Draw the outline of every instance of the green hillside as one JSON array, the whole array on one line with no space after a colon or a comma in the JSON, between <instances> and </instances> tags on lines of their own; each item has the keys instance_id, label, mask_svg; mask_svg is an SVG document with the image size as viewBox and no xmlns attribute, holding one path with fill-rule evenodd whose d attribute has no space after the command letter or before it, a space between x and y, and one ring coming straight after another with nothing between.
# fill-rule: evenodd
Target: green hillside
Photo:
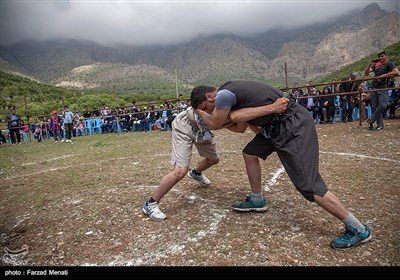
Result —
<instances>
[{"instance_id":1,"label":"green hillside","mask_svg":"<svg viewBox=\"0 0 400 280\"><path fill-rule=\"evenodd\" d=\"M157 89L157 82L153 87L149 87L147 83L143 84L143 88L141 88L139 83L133 92L137 93L130 93L125 92L118 94L125 85L116 85L115 91L107 89L95 92L72 90L67 89L37 82L21 76L6 73L0 71L0 116L3 121L6 115L13 107L17 108L17 112L22 116L33 116L48 115L52 110L61 111L64 104L69 105L70 109L76 109L82 111L86 105L91 109L96 108L100 108L105 104L109 107L130 106L133 99L139 103L146 103L150 101L154 101L167 99L170 100L176 98L176 92L175 87L171 85L171 90L167 94L163 91ZM188 89L183 90L181 86L179 93L183 93L183 98L187 98L189 93Z\"/></svg>"}]
</instances>

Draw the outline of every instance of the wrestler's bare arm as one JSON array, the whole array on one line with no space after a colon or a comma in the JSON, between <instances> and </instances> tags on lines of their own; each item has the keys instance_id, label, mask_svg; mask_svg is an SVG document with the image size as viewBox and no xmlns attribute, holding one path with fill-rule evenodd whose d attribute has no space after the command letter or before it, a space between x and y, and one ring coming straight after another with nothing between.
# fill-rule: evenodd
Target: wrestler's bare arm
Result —
<instances>
[{"instance_id":1,"label":"wrestler's bare arm","mask_svg":"<svg viewBox=\"0 0 400 280\"><path fill-rule=\"evenodd\" d=\"M263 116L276 113L282 113L286 110L288 105L289 99L285 98L279 98L272 104L256 107L252 107L235 110L230 112L230 117L233 122L244 122Z\"/></svg>"}]
</instances>

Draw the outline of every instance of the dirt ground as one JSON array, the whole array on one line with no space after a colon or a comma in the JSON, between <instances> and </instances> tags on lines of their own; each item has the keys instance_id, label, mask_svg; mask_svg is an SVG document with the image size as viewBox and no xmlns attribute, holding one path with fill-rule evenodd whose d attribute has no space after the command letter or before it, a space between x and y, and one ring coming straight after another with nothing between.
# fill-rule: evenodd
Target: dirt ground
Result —
<instances>
[{"instance_id":1,"label":"dirt ground","mask_svg":"<svg viewBox=\"0 0 400 280\"><path fill-rule=\"evenodd\" d=\"M133 133L98 135L75 138L73 144L49 141L26 143L15 146L0 146L1 169L0 194L0 246L1 266L400 266L400 184L399 180L400 160L400 120L387 120L385 129L379 132L369 131L365 124L359 127L358 122L317 125L320 145L320 171L328 186L352 213L372 229L373 240L352 250L336 251L329 247L329 242L343 231L343 224L314 203L308 202L296 191L275 154L262 163L263 186L269 207L266 213L238 213L231 210L230 204L243 199L250 190L241 153L242 148L254 135L250 132L236 134L223 130L215 132L221 159L220 164L205 172L212 181L211 187L200 187L192 180L185 178L167 194L159 206L168 217L164 222L154 221L143 215L141 208L144 200L149 198L161 179L170 169L171 133L156 131L145 133ZM21 252L7 253L5 249L20 250L29 247ZM196 151L191 165L200 160Z\"/></svg>"}]
</instances>

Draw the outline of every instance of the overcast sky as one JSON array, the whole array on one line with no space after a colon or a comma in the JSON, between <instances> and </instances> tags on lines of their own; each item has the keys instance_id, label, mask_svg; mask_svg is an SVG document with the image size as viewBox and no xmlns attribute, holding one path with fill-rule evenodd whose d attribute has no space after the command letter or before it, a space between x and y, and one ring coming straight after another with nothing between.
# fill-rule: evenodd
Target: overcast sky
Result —
<instances>
[{"instance_id":1,"label":"overcast sky","mask_svg":"<svg viewBox=\"0 0 400 280\"><path fill-rule=\"evenodd\" d=\"M399 10L399 1L393 0L379 1L345 0L328 1L324 0L315 1L311 0L305 1L294 0L290 1L198 1L143 1L61 0L55 1L47 0L0 0L0 45L11 44L21 40L30 39L40 40L58 38L68 38L92 40L105 45L116 43L141 44L165 44L177 43L190 40L198 35L208 35L223 32L227 32L239 35L250 35L262 32L274 27L292 28L316 22L345 13L351 9L362 8L375 1L382 8L389 11Z\"/></svg>"}]
</instances>

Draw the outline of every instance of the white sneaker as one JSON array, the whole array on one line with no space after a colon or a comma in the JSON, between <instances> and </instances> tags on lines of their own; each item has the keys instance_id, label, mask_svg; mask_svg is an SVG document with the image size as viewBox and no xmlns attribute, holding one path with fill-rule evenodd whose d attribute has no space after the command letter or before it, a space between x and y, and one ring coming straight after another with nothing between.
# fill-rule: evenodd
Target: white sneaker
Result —
<instances>
[{"instance_id":1,"label":"white sneaker","mask_svg":"<svg viewBox=\"0 0 400 280\"><path fill-rule=\"evenodd\" d=\"M60 142L65 142L65 139L61 139L63 140L60 140Z\"/></svg>"},{"instance_id":2,"label":"white sneaker","mask_svg":"<svg viewBox=\"0 0 400 280\"><path fill-rule=\"evenodd\" d=\"M211 182L203 173L199 175L198 175L194 173L193 174L193 170L190 170L187 175L191 178L198 182L201 186L211 185Z\"/></svg>"},{"instance_id":3,"label":"white sneaker","mask_svg":"<svg viewBox=\"0 0 400 280\"><path fill-rule=\"evenodd\" d=\"M158 203L156 202L149 203L149 201L145 201L143 207L143 213L150 217L151 219L158 220L162 220L166 219L166 215L160 211L159 206L158 208Z\"/></svg>"}]
</instances>

